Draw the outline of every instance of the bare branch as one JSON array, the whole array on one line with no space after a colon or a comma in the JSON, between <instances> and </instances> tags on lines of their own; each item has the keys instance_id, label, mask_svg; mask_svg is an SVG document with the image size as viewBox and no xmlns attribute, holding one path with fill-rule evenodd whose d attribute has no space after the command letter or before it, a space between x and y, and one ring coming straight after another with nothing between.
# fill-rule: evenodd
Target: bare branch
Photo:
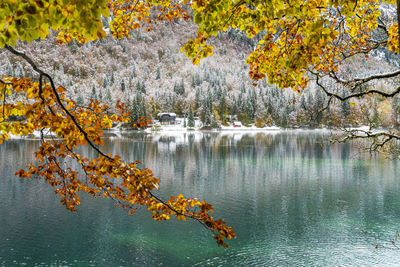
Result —
<instances>
[{"instance_id":1,"label":"bare branch","mask_svg":"<svg viewBox=\"0 0 400 267\"><path fill-rule=\"evenodd\" d=\"M320 78L317 74L316 83L319 87L320 86L325 93L327 95L330 97L334 97L340 100L340 101L344 101L353 98L357 98L370 94L375 94L388 98L393 97L399 93L400 93L400 87L399 87L394 91L389 93L382 91L373 89L364 91L363 92L355 93L346 96L342 96L338 94L328 91L325 86L321 85Z\"/></svg>"}]
</instances>

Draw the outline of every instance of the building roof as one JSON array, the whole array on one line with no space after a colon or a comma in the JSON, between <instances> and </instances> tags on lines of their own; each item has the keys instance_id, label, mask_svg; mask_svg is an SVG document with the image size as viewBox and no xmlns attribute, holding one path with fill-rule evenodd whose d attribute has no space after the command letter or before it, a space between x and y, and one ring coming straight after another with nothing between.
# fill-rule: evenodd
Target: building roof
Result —
<instances>
[{"instance_id":1,"label":"building roof","mask_svg":"<svg viewBox=\"0 0 400 267\"><path fill-rule=\"evenodd\" d=\"M170 116L171 117L176 117L176 114L174 113L159 113L157 114L159 118L160 117L166 115Z\"/></svg>"}]
</instances>

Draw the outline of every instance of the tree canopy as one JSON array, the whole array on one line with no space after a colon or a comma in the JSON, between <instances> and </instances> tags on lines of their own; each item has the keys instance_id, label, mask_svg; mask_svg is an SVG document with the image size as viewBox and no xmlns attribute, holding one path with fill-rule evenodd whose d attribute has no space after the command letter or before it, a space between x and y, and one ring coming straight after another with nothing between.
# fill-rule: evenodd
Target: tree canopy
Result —
<instances>
[{"instance_id":1,"label":"tree canopy","mask_svg":"<svg viewBox=\"0 0 400 267\"><path fill-rule=\"evenodd\" d=\"M111 17L109 34L116 38L130 38L132 31L142 27L149 31L160 21L169 21L193 19L198 26L197 35L182 46L182 51L197 65L201 59L213 54L213 48L208 41L221 32L233 27L246 32L248 38L256 39L258 43L245 62L250 66L249 76L256 82L264 78L282 88L289 87L300 93L312 78L329 97L344 100L369 94L378 94L384 97L394 96L400 89L391 92L369 89L358 90L361 86L377 79L392 78L399 75L400 71L391 73L345 79L340 76L340 67L347 59L359 54L367 56L371 50L384 49L399 53L398 27L394 5L396 1L362 0L273 0L269 1L253 0L198 0L188 1L144 0L140 1L126 0L30 0L26 1L7 0L0 2L0 47L21 58L31 65L37 76L34 80L24 77L8 77L2 74L0 96L2 100L0 122L0 142L8 139L10 134L26 135L35 131L56 133L58 139L50 140L42 138L42 143L35 155L38 164L31 164L17 173L20 177L42 176L55 190L65 208L75 211L80 202L79 192L84 191L93 196L101 195L115 200L130 212L134 212L137 204L146 206L156 220L166 220L172 216L184 220L191 218L200 222L214 232L217 243L226 247L225 240L236 236L233 230L222 221L211 216L212 206L204 201L186 198L181 195L171 197L168 201L161 200L154 192L158 189L158 180L149 169L141 168L139 162L125 162L118 155L104 154L101 150L103 129L111 127L112 123L129 122L129 115L123 103L116 103L116 113L111 114L110 108L94 100L86 107L82 107L65 95L65 88L59 85L28 56L14 48L18 41L31 42L39 38L44 39L53 31L58 32L57 42L61 45L74 40L83 43L105 37L108 33L103 28L102 17ZM92 159L85 158L75 151L79 145L88 145L98 152L99 157ZM60 168L60 163L69 157L74 159L81 167L85 175L82 179L77 170ZM349 90L345 96L330 91L325 82L329 79ZM6 96L13 93L25 94L26 102L7 103ZM23 115L27 120L15 122L8 119L11 115ZM142 127L148 122L142 117L134 127ZM389 11L384 17L382 9L386 5Z\"/></svg>"}]
</instances>

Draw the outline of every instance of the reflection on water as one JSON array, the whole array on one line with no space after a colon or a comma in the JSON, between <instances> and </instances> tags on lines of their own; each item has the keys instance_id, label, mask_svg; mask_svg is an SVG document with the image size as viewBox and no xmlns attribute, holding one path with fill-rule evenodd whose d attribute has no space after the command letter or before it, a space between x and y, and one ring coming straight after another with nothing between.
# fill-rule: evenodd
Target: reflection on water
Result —
<instances>
[{"instance_id":1,"label":"reflection on water","mask_svg":"<svg viewBox=\"0 0 400 267\"><path fill-rule=\"evenodd\" d=\"M189 265L257 266L338 265L397 265L400 259L400 251L388 248L375 251L375 245L391 239L400 228L400 185L397 162L369 158L359 154L351 144L330 144L322 133L308 131L267 134L225 134L211 133L181 134L173 136L134 134L121 139L109 139L104 148L107 152L119 154L129 161L138 160L154 171L161 181L160 195L166 197L172 194L183 193L188 196L204 199L214 204L215 216L225 218L236 230L238 238L230 242L230 249L217 248L206 229L193 222L153 222L146 211L139 210L136 215L130 216L118 209L109 200L83 198L79 213L71 213L62 208L52 191L42 180L21 180L13 176L14 172L29 162L39 142L26 140L6 142L0 146L0 265L6 266L24 263L31 265L111 266L154 265L174 266ZM84 150L84 155L95 156L95 152Z\"/></svg>"}]
</instances>

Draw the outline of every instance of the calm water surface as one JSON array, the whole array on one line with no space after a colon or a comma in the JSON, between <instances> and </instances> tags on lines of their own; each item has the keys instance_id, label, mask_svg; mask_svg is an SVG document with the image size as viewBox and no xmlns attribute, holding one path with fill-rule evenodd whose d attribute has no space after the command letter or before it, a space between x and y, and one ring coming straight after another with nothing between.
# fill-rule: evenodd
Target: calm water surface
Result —
<instances>
[{"instance_id":1,"label":"calm water surface","mask_svg":"<svg viewBox=\"0 0 400 267\"><path fill-rule=\"evenodd\" d=\"M170 136L148 136L139 134L120 139L110 139L104 148L109 152L117 153L130 160L141 160L161 179L160 195L165 197L179 193L206 200L214 205L216 217L224 218L229 224L233 225L238 237L229 243L229 249L218 248L207 230L197 223L176 221L154 222L145 210L139 210L134 216L128 216L123 210L115 209L112 201L84 197L78 213L67 212L59 203L51 188L41 180L22 180L14 176L15 171L23 167L33 159L32 155L39 142L32 140L19 140L6 142L0 146L0 266L194 266L374 266L400 266L400 250L388 245L384 248L376 250L375 245L385 245L400 229L400 179L398 162L362 156L352 144L329 144L324 134L311 132L289 132L274 134L205 134ZM90 156L94 152L82 151Z\"/></svg>"}]
</instances>

